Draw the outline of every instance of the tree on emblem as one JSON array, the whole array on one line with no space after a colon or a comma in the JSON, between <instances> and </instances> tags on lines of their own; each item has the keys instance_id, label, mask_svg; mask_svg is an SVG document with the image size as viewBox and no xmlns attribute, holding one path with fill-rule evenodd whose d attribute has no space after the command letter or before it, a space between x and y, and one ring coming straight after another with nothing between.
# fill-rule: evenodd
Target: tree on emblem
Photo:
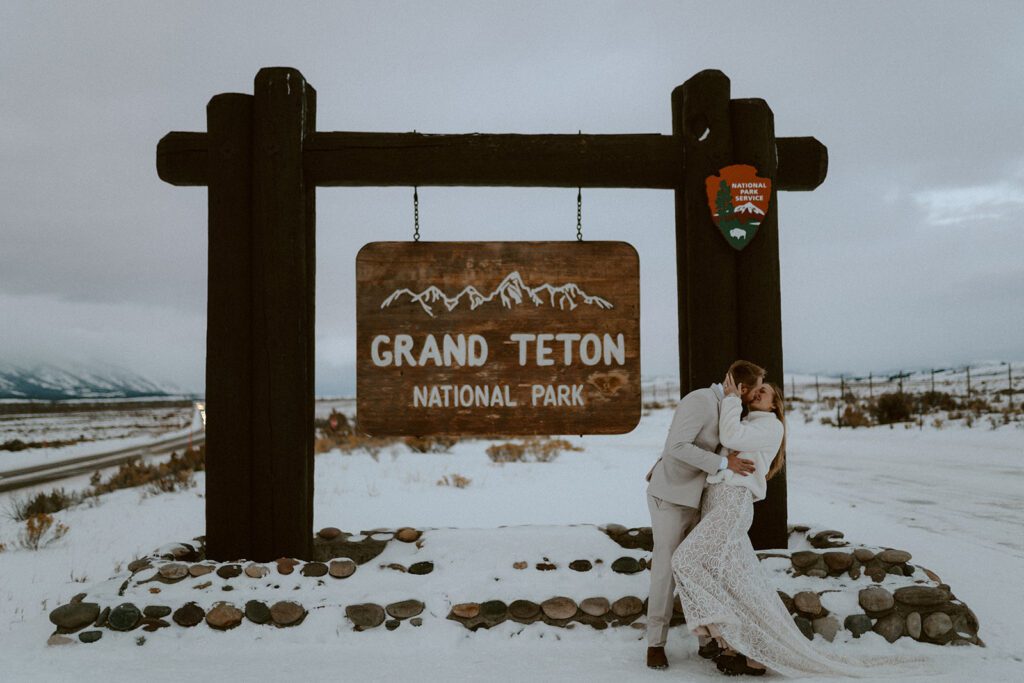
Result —
<instances>
[{"instance_id":1,"label":"tree on emblem","mask_svg":"<svg viewBox=\"0 0 1024 683\"><path fill-rule=\"evenodd\" d=\"M720 220L731 218L734 212L730 188L726 180L721 180L716 198L716 214Z\"/></svg>"}]
</instances>

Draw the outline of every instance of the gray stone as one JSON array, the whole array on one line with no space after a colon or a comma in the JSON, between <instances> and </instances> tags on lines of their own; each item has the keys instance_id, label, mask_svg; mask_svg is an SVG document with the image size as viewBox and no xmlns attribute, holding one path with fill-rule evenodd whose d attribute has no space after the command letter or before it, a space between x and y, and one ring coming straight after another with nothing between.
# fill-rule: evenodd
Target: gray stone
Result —
<instances>
[{"instance_id":1,"label":"gray stone","mask_svg":"<svg viewBox=\"0 0 1024 683\"><path fill-rule=\"evenodd\" d=\"M171 582L175 582L184 578L189 575L189 566L179 563L169 563L161 566L158 570L158 575L163 579Z\"/></svg>"},{"instance_id":2,"label":"gray stone","mask_svg":"<svg viewBox=\"0 0 1024 683\"><path fill-rule=\"evenodd\" d=\"M819 596L816 593L808 591L802 591L793 596L793 603L802 616L808 616L813 617L818 615L822 612L822 607Z\"/></svg>"},{"instance_id":3,"label":"gray stone","mask_svg":"<svg viewBox=\"0 0 1024 683\"><path fill-rule=\"evenodd\" d=\"M516 621L522 623L531 623L535 621L540 617L541 611L540 605L534 602L526 600L516 600L509 604L508 610L511 618Z\"/></svg>"},{"instance_id":4,"label":"gray stone","mask_svg":"<svg viewBox=\"0 0 1024 683\"><path fill-rule=\"evenodd\" d=\"M875 566L877 567L868 568L864 573L876 583L881 583L884 579L887 573L885 569L881 567Z\"/></svg>"},{"instance_id":5,"label":"gray stone","mask_svg":"<svg viewBox=\"0 0 1024 683\"><path fill-rule=\"evenodd\" d=\"M408 573L415 575L425 575L431 573L434 568L433 562L427 561L413 563L408 569Z\"/></svg>"},{"instance_id":6,"label":"gray stone","mask_svg":"<svg viewBox=\"0 0 1024 683\"><path fill-rule=\"evenodd\" d=\"M862 589L859 593L859 604L867 613L877 613L884 612L890 609L894 606L894 599L892 594L887 590L877 585Z\"/></svg>"},{"instance_id":7,"label":"gray stone","mask_svg":"<svg viewBox=\"0 0 1024 683\"><path fill-rule=\"evenodd\" d=\"M828 572L822 569L815 568L807 571L806 574L808 576L818 578L828 578Z\"/></svg>"},{"instance_id":8,"label":"gray stone","mask_svg":"<svg viewBox=\"0 0 1024 683\"><path fill-rule=\"evenodd\" d=\"M141 613L135 605L131 603L123 603L113 608L108 617L107 624L110 629L117 631L130 631L137 625L142 616Z\"/></svg>"},{"instance_id":9,"label":"gray stone","mask_svg":"<svg viewBox=\"0 0 1024 683\"><path fill-rule=\"evenodd\" d=\"M53 634L48 638L47 643L48 646L52 646L74 644L75 642L74 640L64 635L57 634Z\"/></svg>"},{"instance_id":10,"label":"gray stone","mask_svg":"<svg viewBox=\"0 0 1024 683\"><path fill-rule=\"evenodd\" d=\"M417 616L423 612L425 606L423 602L414 599L410 599L389 604L385 608L388 615L396 619L406 619Z\"/></svg>"},{"instance_id":11,"label":"gray stone","mask_svg":"<svg viewBox=\"0 0 1024 683\"><path fill-rule=\"evenodd\" d=\"M906 616L906 633L912 638L916 640L920 639L922 627L922 622L921 615L917 612L912 612Z\"/></svg>"},{"instance_id":12,"label":"gray stone","mask_svg":"<svg viewBox=\"0 0 1024 683\"><path fill-rule=\"evenodd\" d=\"M616 559L611 566L612 570L617 573L628 574L633 574L642 571L639 562L636 558L626 556Z\"/></svg>"},{"instance_id":13,"label":"gray stone","mask_svg":"<svg viewBox=\"0 0 1024 683\"><path fill-rule=\"evenodd\" d=\"M206 615L206 622L212 628L218 630L229 630L235 628L242 622L243 616L243 612L229 603L223 602L218 602L214 606Z\"/></svg>"},{"instance_id":14,"label":"gray stone","mask_svg":"<svg viewBox=\"0 0 1024 683\"><path fill-rule=\"evenodd\" d=\"M638 597L630 596L626 596L614 602L611 606L611 610L617 617L627 617L640 614L644 611L643 603Z\"/></svg>"},{"instance_id":15,"label":"gray stone","mask_svg":"<svg viewBox=\"0 0 1024 683\"><path fill-rule=\"evenodd\" d=\"M812 620L812 628L814 633L822 635L827 641L832 642L837 634L840 627L838 620L832 615Z\"/></svg>"},{"instance_id":16,"label":"gray stone","mask_svg":"<svg viewBox=\"0 0 1024 683\"><path fill-rule=\"evenodd\" d=\"M135 574L136 572L151 568L152 564L150 558L141 558L132 561L127 566L128 571Z\"/></svg>"},{"instance_id":17,"label":"gray stone","mask_svg":"<svg viewBox=\"0 0 1024 683\"><path fill-rule=\"evenodd\" d=\"M579 605L581 611L588 615L598 617L605 615L610 609L609 601L603 597L591 597L583 600Z\"/></svg>"},{"instance_id":18,"label":"gray stone","mask_svg":"<svg viewBox=\"0 0 1024 683\"><path fill-rule=\"evenodd\" d=\"M794 599L784 592L780 591L777 591L779 596L787 610L791 614L795 612L795 605L793 600Z\"/></svg>"},{"instance_id":19,"label":"gray stone","mask_svg":"<svg viewBox=\"0 0 1024 683\"><path fill-rule=\"evenodd\" d=\"M877 620L874 625L872 630L882 636L890 643L894 642L904 635L905 629L905 620L903 616L897 613L892 613Z\"/></svg>"},{"instance_id":20,"label":"gray stone","mask_svg":"<svg viewBox=\"0 0 1024 683\"><path fill-rule=\"evenodd\" d=\"M244 572L247 577L258 579L266 577L270 572L269 568L264 565L256 564L250 564L245 567Z\"/></svg>"},{"instance_id":21,"label":"gray stone","mask_svg":"<svg viewBox=\"0 0 1024 683\"><path fill-rule=\"evenodd\" d=\"M417 617L410 619L410 624L415 627L420 627L423 623L423 619L420 617Z\"/></svg>"},{"instance_id":22,"label":"gray stone","mask_svg":"<svg viewBox=\"0 0 1024 683\"><path fill-rule=\"evenodd\" d=\"M52 611L49 616L51 623L68 632L77 630L93 623L101 613L98 603L88 603L80 602L60 606Z\"/></svg>"},{"instance_id":23,"label":"gray stone","mask_svg":"<svg viewBox=\"0 0 1024 683\"><path fill-rule=\"evenodd\" d=\"M839 547L847 545L842 532L835 530L824 530L816 533L808 539L813 547L821 549Z\"/></svg>"},{"instance_id":24,"label":"gray stone","mask_svg":"<svg viewBox=\"0 0 1024 683\"><path fill-rule=\"evenodd\" d=\"M860 566L854 565L848 570L847 574L852 580L856 580L860 578L861 574L861 570Z\"/></svg>"},{"instance_id":25,"label":"gray stone","mask_svg":"<svg viewBox=\"0 0 1024 683\"><path fill-rule=\"evenodd\" d=\"M359 564L363 564L379 556L387 546L387 541L376 540L368 536L360 540L354 541L346 533L332 540L326 540L318 537L314 539L313 560L324 562L343 557L348 558Z\"/></svg>"},{"instance_id":26,"label":"gray stone","mask_svg":"<svg viewBox=\"0 0 1024 683\"><path fill-rule=\"evenodd\" d=\"M905 551L893 549L885 549L878 554L877 558L884 562L892 564L899 564L909 562L913 558L911 554Z\"/></svg>"},{"instance_id":27,"label":"gray stone","mask_svg":"<svg viewBox=\"0 0 1024 683\"><path fill-rule=\"evenodd\" d=\"M307 613L302 605L291 601L279 601L270 607L271 618L274 624L281 627L292 626L301 623Z\"/></svg>"},{"instance_id":28,"label":"gray stone","mask_svg":"<svg viewBox=\"0 0 1024 683\"><path fill-rule=\"evenodd\" d=\"M193 602L189 602L174 612L172 618L175 623L184 627L191 627L195 626L203 620L205 616L205 612L202 607Z\"/></svg>"},{"instance_id":29,"label":"gray stone","mask_svg":"<svg viewBox=\"0 0 1024 683\"><path fill-rule=\"evenodd\" d=\"M257 624L267 624L271 619L271 612L269 607L263 602L256 600L251 600L246 603L244 613L246 618L250 621Z\"/></svg>"},{"instance_id":30,"label":"gray stone","mask_svg":"<svg viewBox=\"0 0 1024 683\"><path fill-rule=\"evenodd\" d=\"M549 599L541 603L541 610L549 619L556 620L563 620L572 618L577 613L577 605L572 599L562 596L557 596Z\"/></svg>"},{"instance_id":31,"label":"gray stone","mask_svg":"<svg viewBox=\"0 0 1024 683\"><path fill-rule=\"evenodd\" d=\"M356 571L357 565L353 561L346 559L342 560L335 560L330 563L329 568L329 573L332 577L341 579L349 577Z\"/></svg>"},{"instance_id":32,"label":"gray stone","mask_svg":"<svg viewBox=\"0 0 1024 683\"><path fill-rule=\"evenodd\" d=\"M875 559L876 555L873 551L865 548L858 548L853 551L854 556L857 560L863 564Z\"/></svg>"},{"instance_id":33,"label":"gray stone","mask_svg":"<svg viewBox=\"0 0 1024 683\"><path fill-rule=\"evenodd\" d=\"M210 565L202 564L194 564L189 567L189 574L193 577L199 577L210 573L214 571L215 567Z\"/></svg>"},{"instance_id":34,"label":"gray stone","mask_svg":"<svg viewBox=\"0 0 1024 683\"><path fill-rule=\"evenodd\" d=\"M325 576L328 572L328 565L318 562L312 562L304 565L302 568L300 573L304 576L309 577L320 577Z\"/></svg>"},{"instance_id":35,"label":"gray stone","mask_svg":"<svg viewBox=\"0 0 1024 683\"><path fill-rule=\"evenodd\" d=\"M381 606L371 603L351 605L346 607L345 611L347 618L355 625L355 630L360 631L374 628L381 625L385 619L385 611Z\"/></svg>"},{"instance_id":36,"label":"gray stone","mask_svg":"<svg viewBox=\"0 0 1024 683\"><path fill-rule=\"evenodd\" d=\"M140 621L140 625L144 631L150 632L154 632L162 628L166 628L170 626L170 623L163 619L150 617L145 617Z\"/></svg>"},{"instance_id":37,"label":"gray stone","mask_svg":"<svg viewBox=\"0 0 1024 683\"><path fill-rule=\"evenodd\" d=\"M151 618L160 619L169 615L172 613L172 609L168 606L163 606L157 605L155 606L148 606L143 609L143 616Z\"/></svg>"},{"instance_id":38,"label":"gray stone","mask_svg":"<svg viewBox=\"0 0 1024 683\"><path fill-rule=\"evenodd\" d=\"M950 597L947 592L939 588L924 586L907 586L895 590L894 594L895 600L903 604L918 607L939 606L949 601Z\"/></svg>"},{"instance_id":39,"label":"gray stone","mask_svg":"<svg viewBox=\"0 0 1024 683\"><path fill-rule=\"evenodd\" d=\"M390 619L385 622L385 626L388 631L392 631L397 629L401 624L400 620L396 619Z\"/></svg>"},{"instance_id":40,"label":"gray stone","mask_svg":"<svg viewBox=\"0 0 1024 683\"><path fill-rule=\"evenodd\" d=\"M79 634L79 640L84 643L92 643L97 641L103 636L103 632L99 630L92 630L88 631L84 631Z\"/></svg>"},{"instance_id":41,"label":"gray stone","mask_svg":"<svg viewBox=\"0 0 1024 683\"><path fill-rule=\"evenodd\" d=\"M69 602L71 604L77 604L82 602L87 595L85 592L81 592L72 597Z\"/></svg>"},{"instance_id":42,"label":"gray stone","mask_svg":"<svg viewBox=\"0 0 1024 683\"><path fill-rule=\"evenodd\" d=\"M217 576L225 579L229 579L237 577L242 574L242 569L240 565L236 564L227 564L219 567L216 571Z\"/></svg>"},{"instance_id":43,"label":"gray stone","mask_svg":"<svg viewBox=\"0 0 1024 683\"><path fill-rule=\"evenodd\" d=\"M953 627L953 623L950 617L946 614L942 612L933 612L923 619L923 631L928 638L937 639L947 634Z\"/></svg>"},{"instance_id":44,"label":"gray stone","mask_svg":"<svg viewBox=\"0 0 1024 683\"><path fill-rule=\"evenodd\" d=\"M863 634L871 630L872 626L872 622L871 618L864 614L855 614L847 616L844 620L844 627L852 633L854 638L858 638Z\"/></svg>"},{"instance_id":45,"label":"gray stone","mask_svg":"<svg viewBox=\"0 0 1024 683\"><path fill-rule=\"evenodd\" d=\"M794 622L799 629L808 640L813 640L814 633L812 624L811 624L810 620L800 616L794 616Z\"/></svg>"},{"instance_id":46,"label":"gray stone","mask_svg":"<svg viewBox=\"0 0 1024 683\"><path fill-rule=\"evenodd\" d=\"M838 573L846 571L852 566L854 559L853 555L849 553L832 551L824 553L824 560L830 571Z\"/></svg>"},{"instance_id":47,"label":"gray stone","mask_svg":"<svg viewBox=\"0 0 1024 683\"><path fill-rule=\"evenodd\" d=\"M480 603L480 611L479 616L487 623L492 625L503 622L507 617L508 606L503 601L497 600L491 600Z\"/></svg>"},{"instance_id":48,"label":"gray stone","mask_svg":"<svg viewBox=\"0 0 1024 683\"><path fill-rule=\"evenodd\" d=\"M105 627L111 610L111 606L105 606L102 610L97 618L93 624L95 628Z\"/></svg>"},{"instance_id":49,"label":"gray stone","mask_svg":"<svg viewBox=\"0 0 1024 683\"><path fill-rule=\"evenodd\" d=\"M810 551L800 551L792 553L791 557L791 562L793 566L799 569L809 569L817 564L821 556L817 553Z\"/></svg>"},{"instance_id":50,"label":"gray stone","mask_svg":"<svg viewBox=\"0 0 1024 683\"><path fill-rule=\"evenodd\" d=\"M582 572L590 571L592 568L592 564L589 560L581 559L570 562L569 568L575 571Z\"/></svg>"}]
</instances>

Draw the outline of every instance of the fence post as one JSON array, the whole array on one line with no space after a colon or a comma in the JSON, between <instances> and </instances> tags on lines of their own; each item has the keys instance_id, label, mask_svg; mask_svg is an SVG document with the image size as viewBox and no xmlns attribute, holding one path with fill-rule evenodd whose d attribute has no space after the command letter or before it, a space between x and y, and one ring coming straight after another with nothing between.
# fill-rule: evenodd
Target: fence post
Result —
<instances>
[{"instance_id":1,"label":"fence post","mask_svg":"<svg viewBox=\"0 0 1024 683\"><path fill-rule=\"evenodd\" d=\"M840 409L845 395L845 384L843 374L840 377L840 390L839 399L836 405L836 418L837 428L841 428L842 424L842 421Z\"/></svg>"},{"instance_id":2,"label":"fence post","mask_svg":"<svg viewBox=\"0 0 1024 683\"><path fill-rule=\"evenodd\" d=\"M816 399L816 403L820 403L820 391L819 380L818 375L815 375L815 381Z\"/></svg>"},{"instance_id":3,"label":"fence post","mask_svg":"<svg viewBox=\"0 0 1024 683\"><path fill-rule=\"evenodd\" d=\"M869 372L869 399L873 399L873 374Z\"/></svg>"},{"instance_id":4,"label":"fence post","mask_svg":"<svg viewBox=\"0 0 1024 683\"><path fill-rule=\"evenodd\" d=\"M1013 390L1012 367L1012 363L1008 361L1008 389L1009 411L1013 411Z\"/></svg>"},{"instance_id":5,"label":"fence post","mask_svg":"<svg viewBox=\"0 0 1024 683\"><path fill-rule=\"evenodd\" d=\"M966 385L967 399L970 400L971 394L971 381L970 366L967 366L966 371Z\"/></svg>"}]
</instances>

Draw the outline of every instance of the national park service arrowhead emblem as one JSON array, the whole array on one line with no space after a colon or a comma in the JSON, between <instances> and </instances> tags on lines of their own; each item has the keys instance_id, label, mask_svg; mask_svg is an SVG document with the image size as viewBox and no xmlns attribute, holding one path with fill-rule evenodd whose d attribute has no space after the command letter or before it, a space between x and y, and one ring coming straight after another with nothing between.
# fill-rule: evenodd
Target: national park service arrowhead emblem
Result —
<instances>
[{"instance_id":1,"label":"national park service arrowhead emblem","mask_svg":"<svg viewBox=\"0 0 1024 683\"><path fill-rule=\"evenodd\" d=\"M717 175L709 176L705 181L708 200L713 220L729 244L736 250L742 250L754 237L768 210L771 194L771 179L758 177L755 166L738 164L722 168Z\"/></svg>"}]
</instances>

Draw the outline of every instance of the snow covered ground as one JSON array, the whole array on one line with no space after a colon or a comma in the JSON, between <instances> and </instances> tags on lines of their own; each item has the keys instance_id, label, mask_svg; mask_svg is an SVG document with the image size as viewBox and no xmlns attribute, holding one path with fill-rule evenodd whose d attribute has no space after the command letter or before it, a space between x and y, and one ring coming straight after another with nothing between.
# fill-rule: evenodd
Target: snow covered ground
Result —
<instances>
[{"instance_id":1,"label":"snow covered ground","mask_svg":"<svg viewBox=\"0 0 1024 683\"><path fill-rule=\"evenodd\" d=\"M173 627L149 635L141 648L134 642L139 633L107 633L97 644L47 648L48 612L83 590L101 596L107 578L124 570L128 562L170 541L186 541L204 532L203 476L193 490L150 497L138 490L120 490L56 515L71 530L62 539L36 552L17 548L18 523L0 518L0 618L0 670L5 681L167 680L201 676L223 680L330 677L345 680L720 680L713 666L695 656L696 642L680 627L670 634L668 673L645 669L643 632L629 627L599 631L510 623L472 633L445 618L446 604L427 601L432 616L422 627L354 633L339 610L318 610L295 629L239 628L226 633ZM788 473L790 522L842 530L853 544L902 548L914 554L912 563L932 569L978 615L986 648L942 648L901 640L895 647L927 655L937 670L904 680L956 682L1024 679L1024 583L1024 430L1014 424L993 429L976 427L835 429L796 416L791 420ZM570 438L585 451L564 453L552 463L493 465L484 453L488 441L462 441L448 454L416 454L399 445L378 458L332 452L316 457L315 524L355 532L376 527L436 528L426 549L453 569L426 578L450 577L444 588L453 600L499 598L507 591L528 591L535 579L536 599L558 594L645 595L647 577L509 570L513 555L534 564L546 555L558 563L581 557L644 556L643 552L621 550L601 534L568 524L649 525L643 477L663 445L672 410L655 410L629 435ZM379 559L361 567L334 604L418 596L394 582L407 578L369 565L405 559L413 547L391 544ZM872 633L850 645L875 652L895 649ZM472 480L466 488L437 485L437 481L457 473ZM480 595L496 576L506 582L489 595ZM487 550L495 538L509 539L502 549ZM535 528L493 530L502 526L539 525ZM7 494L0 498L0 511L10 502ZM60 485L84 485L83 477ZM593 583L577 590L574 581Z\"/></svg>"}]
</instances>

